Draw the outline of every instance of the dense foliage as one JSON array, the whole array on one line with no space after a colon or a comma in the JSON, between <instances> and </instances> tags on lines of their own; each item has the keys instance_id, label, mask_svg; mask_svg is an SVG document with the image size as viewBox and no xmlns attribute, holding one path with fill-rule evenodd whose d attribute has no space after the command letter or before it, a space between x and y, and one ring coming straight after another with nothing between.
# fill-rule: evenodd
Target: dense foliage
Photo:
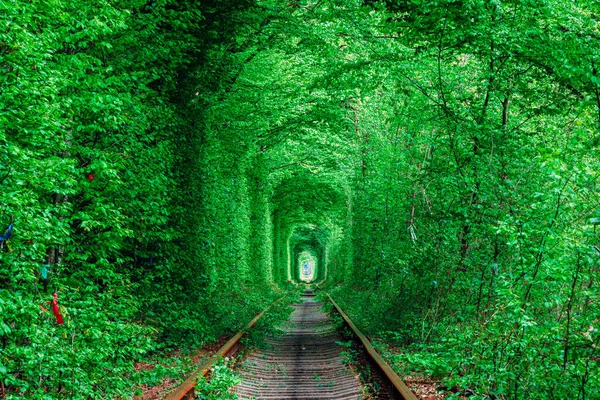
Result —
<instances>
[{"instance_id":1,"label":"dense foliage","mask_svg":"<svg viewBox=\"0 0 600 400\"><path fill-rule=\"evenodd\" d=\"M14 224L11 238L0 242L0 394L8 396L106 398L133 393L132 362L174 346L199 346L235 329L299 280L302 261L315 261L315 280L332 291L367 331L408 350L392 357L399 367L444 377L446 387L482 398L599 398L599 302L598 183L600 136L599 5L593 2L508 0L364 1L353 0L159 1L84 2L11 0L0 3L0 224ZM58 325L49 304L55 291L66 324Z\"/></svg>"},{"instance_id":2,"label":"dense foliage","mask_svg":"<svg viewBox=\"0 0 600 400\"><path fill-rule=\"evenodd\" d=\"M214 66L206 61L221 46L235 40L233 24L227 23L245 8L240 3L210 2L161 1L157 2L134 1L90 3L57 1L42 2L12 1L0 3L0 105L1 186L0 215L3 230L13 221L12 237L2 243L0 275L0 395L20 394L30 398L105 398L132 392L131 374L134 361L162 348L203 344L237 328L276 296L264 277L246 281L244 276L217 271L223 266L240 270L246 259L264 258L260 246L249 246L250 239L260 243L270 241L265 204L249 202L243 186L224 177L246 181L223 165L213 172L205 167L213 162L235 163L236 155L225 152L220 161L200 156L211 133L199 129L207 105L194 100L200 92L217 97L230 66ZM49 303L55 290L65 324L58 325ZM251 228L248 222L254 215L258 222Z\"/></svg>"},{"instance_id":3,"label":"dense foliage","mask_svg":"<svg viewBox=\"0 0 600 400\"><path fill-rule=\"evenodd\" d=\"M598 266L598 143L600 107L596 66L600 55L591 42L597 40L600 29L597 4L556 1L532 2L389 2L383 12L387 20L379 35L386 38L370 42L382 83L372 95L364 96L355 121L363 148L354 194L354 259L351 285L360 291L342 290L339 295L354 303L371 329L418 351L399 358L408 370L418 365L433 375L450 375L448 386L476 394L479 398L595 398L599 396ZM361 304L376 305L366 309Z\"/></svg>"}]
</instances>

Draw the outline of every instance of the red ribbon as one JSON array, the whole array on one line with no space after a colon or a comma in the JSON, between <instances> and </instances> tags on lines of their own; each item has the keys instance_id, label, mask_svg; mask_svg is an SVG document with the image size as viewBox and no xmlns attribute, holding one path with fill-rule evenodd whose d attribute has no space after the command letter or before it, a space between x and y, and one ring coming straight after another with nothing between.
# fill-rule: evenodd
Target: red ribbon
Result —
<instances>
[{"instance_id":1,"label":"red ribbon","mask_svg":"<svg viewBox=\"0 0 600 400\"><path fill-rule=\"evenodd\" d=\"M57 299L58 294L55 292L53 294L52 309L57 321L57 324L64 324L64 320L61 314L60 313L59 307Z\"/></svg>"}]
</instances>

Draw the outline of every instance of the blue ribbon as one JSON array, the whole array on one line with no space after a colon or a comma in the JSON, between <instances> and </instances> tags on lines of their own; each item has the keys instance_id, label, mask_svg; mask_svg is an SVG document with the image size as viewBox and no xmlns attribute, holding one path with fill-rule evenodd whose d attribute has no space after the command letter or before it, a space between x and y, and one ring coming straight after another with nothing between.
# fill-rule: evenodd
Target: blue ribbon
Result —
<instances>
[{"instance_id":1,"label":"blue ribbon","mask_svg":"<svg viewBox=\"0 0 600 400\"><path fill-rule=\"evenodd\" d=\"M11 237L13 228L13 224L11 223L8 227L7 231L6 232L3 236L0 237L0 241L5 241L9 238Z\"/></svg>"}]
</instances>

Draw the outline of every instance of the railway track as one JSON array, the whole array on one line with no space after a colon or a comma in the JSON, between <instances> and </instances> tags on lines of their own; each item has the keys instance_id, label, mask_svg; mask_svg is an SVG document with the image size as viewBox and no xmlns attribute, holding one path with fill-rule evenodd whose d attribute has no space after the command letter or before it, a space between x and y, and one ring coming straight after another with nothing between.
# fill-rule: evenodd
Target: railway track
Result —
<instances>
[{"instance_id":1,"label":"railway track","mask_svg":"<svg viewBox=\"0 0 600 400\"><path fill-rule=\"evenodd\" d=\"M289 323L282 330L281 336L268 338L265 343L265 348L256 350L247 358L241 369L242 383L237 387L236 392L241 400L264 399L322 399L353 400L361 398L362 389L360 379L345 365L341 346L336 343L341 339L335 331L329 317L321 311L323 303L315 302L312 294L304 294L302 303L295 304Z\"/></svg>"},{"instance_id":2,"label":"railway track","mask_svg":"<svg viewBox=\"0 0 600 400\"><path fill-rule=\"evenodd\" d=\"M356 400L364 398L364 389L357 374L346 365L342 347L338 343L341 339L333 326L330 318L322 310L323 303L316 302L313 293L307 290L302 297L302 302L293 305L294 310L287 324L281 327L279 335L267 337L263 346L252 351L242 364L240 371L242 382L235 389L239 400ZM329 298L337 311L341 315L355 342L362 349L364 363L368 363L380 386L384 388L380 395L369 398L416 400L416 397L375 350L368 340L357 328L330 296ZM167 400L195 399L194 390L195 382L210 371L212 364L222 357L233 354L239 346L238 342L245 334L267 310L258 316L242 331L233 338L214 356L205 363L180 386L166 397Z\"/></svg>"}]
</instances>

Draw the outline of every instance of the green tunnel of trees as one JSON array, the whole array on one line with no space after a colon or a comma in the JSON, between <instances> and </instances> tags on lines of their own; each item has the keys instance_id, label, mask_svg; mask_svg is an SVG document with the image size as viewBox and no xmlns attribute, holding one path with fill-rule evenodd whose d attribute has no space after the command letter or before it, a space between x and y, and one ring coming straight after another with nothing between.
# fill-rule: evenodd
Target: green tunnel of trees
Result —
<instances>
[{"instance_id":1,"label":"green tunnel of trees","mask_svg":"<svg viewBox=\"0 0 600 400\"><path fill-rule=\"evenodd\" d=\"M198 348L238 329L259 311L301 283L301 253L315 261L313 283L331 292L367 333L407 350L390 357L401 373L414 371L438 378L455 393L498 399L600 399L600 231L600 74L600 2L560 0L285 0L127 0L117 1L9 0L0 2L0 225L13 228L11 237L0 242L0 398L111 398L131 396L138 379L132 364L173 348ZM55 291L65 323L58 326L49 304Z\"/></svg>"}]
</instances>

